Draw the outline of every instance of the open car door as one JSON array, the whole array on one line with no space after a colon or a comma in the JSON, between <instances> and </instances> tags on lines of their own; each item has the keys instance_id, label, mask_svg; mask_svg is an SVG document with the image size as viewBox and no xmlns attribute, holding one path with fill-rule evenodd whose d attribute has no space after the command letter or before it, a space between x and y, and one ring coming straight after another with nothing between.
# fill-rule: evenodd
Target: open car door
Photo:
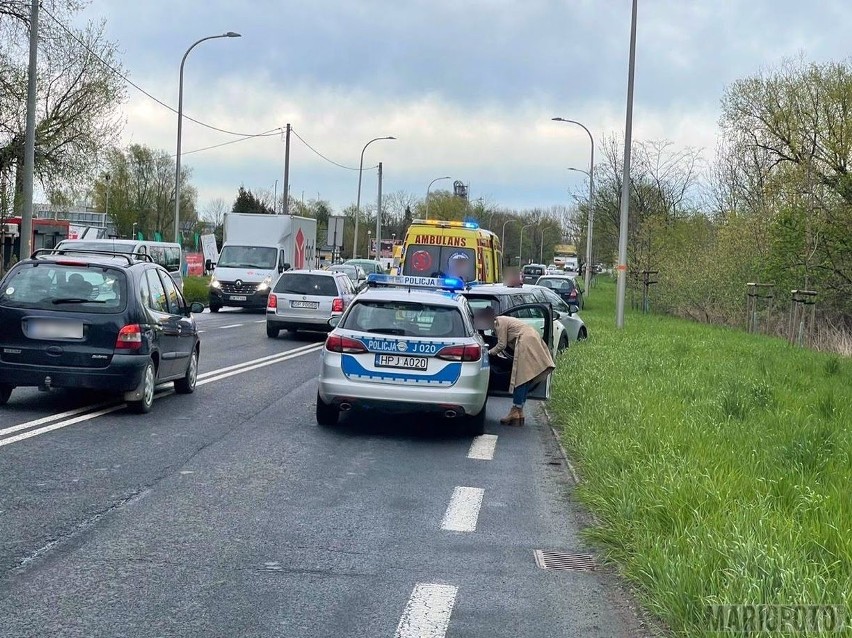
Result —
<instances>
[{"instance_id":1,"label":"open car door","mask_svg":"<svg viewBox=\"0 0 852 638\"><path fill-rule=\"evenodd\" d=\"M549 352L553 352L553 324L552 311L549 304L521 304L501 314L501 316L511 316L522 320L534 326L541 336ZM490 373L488 395L493 396L512 396L509 391L514 353L507 349L500 355L490 358ZM550 374L546 380L531 388L527 397L537 399L548 399L550 395ZM489 348L497 344L496 337L489 331L483 335Z\"/></svg>"}]
</instances>

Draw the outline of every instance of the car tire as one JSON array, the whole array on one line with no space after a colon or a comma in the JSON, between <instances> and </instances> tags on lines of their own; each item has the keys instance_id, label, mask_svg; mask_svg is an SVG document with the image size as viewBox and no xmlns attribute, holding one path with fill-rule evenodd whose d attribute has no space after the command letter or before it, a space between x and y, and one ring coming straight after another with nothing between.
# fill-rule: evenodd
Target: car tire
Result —
<instances>
[{"instance_id":1,"label":"car tire","mask_svg":"<svg viewBox=\"0 0 852 638\"><path fill-rule=\"evenodd\" d=\"M588 337L585 327L584 327L579 330L578 335L578 341L582 341L587 339Z\"/></svg>"},{"instance_id":2,"label":"car tire","mask_svg":"<svg viewBox=\"0 0 852 638\"><path fill-rule=\"evenodd\" d=\"M194 349L190 357L185 376L180 379L174 381L174 391L179 394L192 394L195 390L197 381L198 365L198 350Z\"/></svg>"},{"instance_id":3,"label":"car tire","mask_svg":"<svg viewBox=\"0 0 852 638\"><path fill-rule=\"evenodd\" d=\"M209 309L211 313L218 313L221 308L221 306L220 305L210 304Z\"/></svg>"},{"instance_id":4,"label":"car tire","mask_svg":"<svg viewBox=\"0 0 852 638\"><path fill-rule=\"evenodd\" d=\"M5 405L8 401L14 388L14 386L3 384L0 387L0 406Z\"/></svg>"},{"instance_id":5,"label":"car tire","mask_svg":"<svg viewBox=\"0 0 852 638\"><path fill-rule=\"evenodd\" d=\"M319 425L329 427L336 425L339 417L339 410L336 406L324 402L317 393L316 404L316 420Z\"/></svg>"},{"instance_id":6,"label":"car tire","mask_svg":"<svg viewBox=\"0 0 852 638\"><path fill-rule=\"evenodd\" d=\"M153 404L153 399L156 383L156 368L153 361L149 360L144 369L142 383L143 383L142 396L141 400L128 402L128 408L133 412L139 414L144 414L150 412Z\"/></svg>"},{"instance_id":7,"label":"car tire","mask_svg":"<svg viewBox=\"0 0 852 638\"><path fill-rule=\"evenodd\" d=\"M474 436L479 436L485 433L486 415L486 402L483 406L480 412L476 415L466 417L467 422L466 425L467 434Z\"/></svg>"},{"instance_id":8,"label":"car tire","mask_svg":"<svg viewBox=\"0 0 852 638\"><path fill-rule=\"evenodd\" d=\"M559 341L557 349L557 354L562 352L569 347L569 343L567 338L564 333L563 333Z\"/></svg>"},{"instance_id":9,"label":"car tire","mask_svg":"<svg viewBox=\"0 0 852 638\"><path fill-rule=\"evenodd\" d=\"M280 333L280 329L275 327L267 322L266 327L266 331L267 337L272 338L277 338Z\"/></svg>"}]
</instances>

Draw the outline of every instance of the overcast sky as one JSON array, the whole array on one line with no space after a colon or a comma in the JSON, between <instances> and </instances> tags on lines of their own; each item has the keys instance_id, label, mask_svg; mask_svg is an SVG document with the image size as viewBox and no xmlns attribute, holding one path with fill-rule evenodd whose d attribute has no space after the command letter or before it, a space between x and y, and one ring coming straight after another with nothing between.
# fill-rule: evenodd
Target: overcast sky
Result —
<instances>
[{"instance_id":1,"label":"overcast sky","mask_svg":"<svg viewBox=\"0 0 852 638\"><path fill-rule=\"evenodd\" d=\"M199 38L227 31L240 32L242 38L206 41L192 52L185 67L184 113L218 127L245 133L261 133L290 122L301 136L330 159L356 168L363 144L375 136L394 135L399 141L374 143L367 151L365 167L383 161L385 192L404 190L423 195L431 179L447 175L470 184L471 196L515 209L568 203L584 178L565 167L587 168L589 148L583 129L549 121L554 115L583 121L598 139L624 130L630 0L259 0L93 0L81 18L106 18L109 37L117 42L132 79L168 104L176 106L179 62L186 48ZM848 56L852 17L848 0L639 0L634 138L667 139L680 146L704 147L710 157L716 143L720 98L726 85L788 56L804 55L808 60L839 60ZM283 138L273 135L183 156L192 169L201 209L216 196L231 202L240 183L250 188L283 188ZM293 137L291 152L291 193L294 198L320 196L339 208L355 201L358 173L328 164ZM175 151L176 116L132 88L124 109L124 140ZM183 153L235 138L187 122L183 132ZM376 173L364 172L364 201L375 200Z\"/></svg>"}]
</instances>

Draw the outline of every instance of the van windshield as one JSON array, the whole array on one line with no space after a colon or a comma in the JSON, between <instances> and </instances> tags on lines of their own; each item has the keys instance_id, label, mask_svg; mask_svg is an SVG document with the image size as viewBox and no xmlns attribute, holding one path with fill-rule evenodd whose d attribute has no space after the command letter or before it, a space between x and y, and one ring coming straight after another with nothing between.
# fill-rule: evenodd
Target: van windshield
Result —
<instances>
[{"instance_id":1,"label":"van windshield","mask_svg":"<svg viewBox=\"0 0 852 638\"><path fill-rule=\"evenodd\" d=\"M402 275L438 277L459 277L467 281L474 281L476 277L475 251L469 248L411 244L406 249L405 258Z\"/></svg>"},{"instance_id":2,"label":"van windshield","mask_svg":"<svg viewBox=\"0 0 852 638\"><path fill-rule=\"evenodd\" d=\"M136 248L136 244L121 243L106 241L74 241L72 242L63 242L58 248L62 250L73 251L92 251L119 254L132 254Z\"/></svg>"},{"instance_id":3,"label":"van windshield","mask_svg":"<svg viewBox=\"0 0 852 638\"><path fill-rule=\"evenodd\" d=\"M267 247L226 245L221 252L217 267L228 268L251 268L269 270L275 269L277 265L277 248Z\"/></svg>"}]
</instances>

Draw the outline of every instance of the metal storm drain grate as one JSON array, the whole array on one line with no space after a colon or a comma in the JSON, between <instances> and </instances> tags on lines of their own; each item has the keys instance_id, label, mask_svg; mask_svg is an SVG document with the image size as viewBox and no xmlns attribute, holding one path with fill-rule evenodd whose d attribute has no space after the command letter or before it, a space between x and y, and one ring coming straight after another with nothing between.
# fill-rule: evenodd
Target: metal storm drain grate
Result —
<instances>
[{"instance_id":1,"label":"metal storm drain grate","mask_svg":"<svg viewBox=\"0 0 852 638\"><path fill-rule=\"evenodd\" d=\"M542 569L555 570L592 571L597 567L593 556L589 554L575 554L542 550L535 550L534 555L537 566Z\"/></svg>"}]
</instances>

